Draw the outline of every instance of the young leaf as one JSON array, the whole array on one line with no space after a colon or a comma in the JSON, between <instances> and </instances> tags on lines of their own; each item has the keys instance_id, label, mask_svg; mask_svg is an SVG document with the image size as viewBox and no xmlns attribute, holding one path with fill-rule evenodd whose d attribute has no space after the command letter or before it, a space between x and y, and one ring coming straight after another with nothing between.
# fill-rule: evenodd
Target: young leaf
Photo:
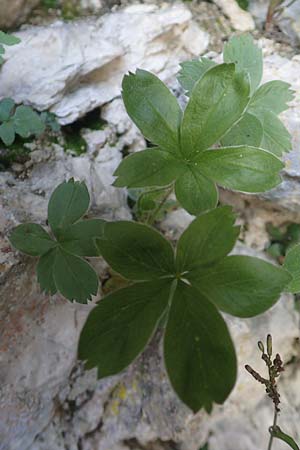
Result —
<instances>
[{"instance_id":1,"label":"young leaf","mask_svg":"<svg viewBox=\"0 0 300 450\"><path fill-rule=\"evenodd\" d=\"M204 406L207 411L211 411L213 402L223 403L230 393L235 383L237 370L237 363L233 344L226 325L222 317L211 303L195 289L179 281L174 295L167 325L164 341L164 349L165 363L170 380L175 391L184 403L190 407L195 413Z\"/></svg>"},{"instance_id":2,"label":"young leaf","mask_svg":"<svg viewBox=\"0 0 300 450\"><path fill-rule=\"evenodd\" d=\"M181 273L188 271L196 270L202 267L210 265L224 257L231 251L239 234L239 227L234 226L235 217L230 206L224 207L220 207L200 216L192 222L189 226L183 233L178 241L176 253L176 267L178 272Z\"/></svg>"},{"instance_id":3,"label":"young leaf","mask_svg":"<svg viewBox=\"0 0 300 450\"><path fill-rule=\"evenodd\" d=\"M95 272L87 262L80 258L64 250L63 248L59 247L56 251L56 255L53 268L53 277L57 290L65 297L71 301L75 300L81 303L85 303L88 299L90 300L92 295L96 295L98 288L98 278Z\"/></svg>"},{"instance_id":4,"label":"young leaf","mask_svg":"<svg viewBox=\"0 0 300 450\"><path fill-rule=\"evenodd\" d=\"M186 61L180 64L181 68L178 75L178 80L182 87L187 91L187 95L190 95L194 87L197 82L204 74L208 70L217 64L213 61L204 57L199 58L201 59L197 59L190 61Z\"/></svg>"},{"instance_id":5,"label":"young leaf","mask_svg":"<svg viewBox=\"0 0 300 450\"><path fill-rule=\"evenodd\" d=\"M234 126L230 129L228 133L222 138L221 142L222 146L236 146L243 145L247 146L260 147L262 142L263 134L263 128L260 121L253 115L249 113L245 113L241 120Z\"/></svg>"},{"instance_id":6,"label":"young leaf","mask_svg":"<svg viewBox=\"0 0 300 450\"><path fill-rule=\"evenodd\" d=\"M14 142L15 136L14 124L12 120L9 121L5 122L3 122L0 126L0 137L5 145L8 146L12 144Z\"/></svg>"},{"instance_id":7,"label":"young leaf","mask_svg":"<svg viewBox=\"0 0 300 450\"><path fill-rule=\"evenodd\" d=\"M291 90L291 86L287 83L279 80L275 80L268 82L259 87L252 97L249 106L249 113L252 109L255 111L260 110L269 110L275 114L279 114L284 111L288 109L288 102L292 101L294 97L294 91Z\"/></svg>"},{"instance_id":8,"label":"young leaf","mask_svg":"<svg viewBox=\"0 0 300 450\"><path fill-rule=\"evenodd\" d=\"M287 271L255 257L233 255L235 256L228 256L211 268L196 270L186 276L195 287L221 310L232 315L240 317L251 317L262 313L273 306L279 298L280 294L292 278Z\"/></svg>"},{"instance_id":9,"label":"young leaf","mask_svg":"<svg viewBox=\"0 0 300 450\"><path fill-rule=\"evenodd\" d=\"M32 223L25 223L27 224L22 224L14 228L10 236L10 241L13 246L22 252L28 255L35 256L40 256L46 253L53 248L57 246L57 244L40 225Z\"/></svg>"},{"instance_id":10,"label":"young leaf","mask_svg":"<svg viewBox=\"0 0 300 450\"><path fill-rule=\"evenodd\" d=\"M85 184L80 182L75 182L72 178L67 182L61 183L54 191L51 196L48 206L48 220L52 230L56 236L59 235L60 230L69 226L77 221L85 214L88 209L90 200L89 193Z\"/></svg>"},{"instance_id":11,"label":"young leaf","mask_svg":"<svg viewBox=\"0 0 300 450\"><path fill-rule=\"evenodd\" d=\"M263 70L263 63L262 50L260 49L254 44L253 39L250 35L243 35L241 36L235 36L231 38L227 44L225 44L223 55L225 63L235 63L238 72L245 72L249 74L252 95L261 82Z\"/></svg>"},{"instance_id":12,"label":"young leaf","mask_svg":"<svg viewBox=\"0 0 300 450\"><path fill-rule=\"evenodd\" d=\"M10 117L15 105L14 101L10 98L5 98L0 101L0 121L7 121Z\"/></svg>"},{"instance_id":13,"label":"young leaf","mask_svg":"<svg viewBox=\"0 0 300 450\"><path fill-rule=\"evenodd\" d=\"M188 104L185 110L182 122L181 131L181 147L183 155L187 158L194 157L197 152L206 149L220 140L223 136L235 123L241 117L248 102L249 96L249 84L247 78L241 74L236 74L234 64L221 64L207 71L197 83L194 88Z\"/></svg>"},{"instance_id":14,"label":"young leaf","mask_svg":"<svg viewBox=\"0 0 300 450\"><path fill-rule=\"evenodd\" d=\"M255 111L256 116L260 121L263 128L263 135L261 145L261 147L269 151L278 156L280 156L285 152L289 152L292 148L291 139L291 135L283 124L272 111L263 110Z\"/></svg>"},{"instance_id":15,"label":"young leaf","mask_svg":"<svg viewBox=\"0 0 300 450\"><path fill-rule=\"evenodd\" d=\"M154 144L156 144L163 149L174 153L178 150L179 140L178 131L181 118L181 110L176 99L164 84L154 75L144 70L137 70L135 75L131 73L123 78L122 89L123 100L128 114L141 131L146 138Z\"/></svg>"},{"instance_id":16,"label":"young leaf","mask_svg":"<svg viewBox=\"0 0 300 450\"><path fill-rule=\"evenodd\" d=\"M17 37L13 35L8 34L2 31L0 31L0 44L6 45L10 46L15 45L21 42L21 40Z\"/></svg>"},{"instance_id":17,"label":"young leaf","mask_svg":"<svg viewBox=\"0 0 300 450\"><path fill-rule=\"evenodd\" d=\"M273 437L280 440L284 442L293 450L299 450L299 446L296 443L292 437L282 431L279 426L277 426L271 428L270 432Z\"/></svg>"},{"instance_id":18,"label":"young leaf","mask_svg":"<svg viewBox=\"0 0 300 450\"><path fill-rule=\"evenodd\" d=\"M221 186L231 189L251 193L267 191L280 183L281 179L278 173L284 166L282 162L270 152L253 147L241 146L234 147L222 148L215 150L207 150L202 152L197 158L199 169L206 176L212 179Z\"/></svg>"},{"instance_id":19,"label":"young leaf","mask_svg":"<svg viewBox=\"0 0 300 450\"><path fill-rule=\"evenodd\" d=\"M199 171L195 170L192 167L178 178L175 185L175 193L177 199L183 208L191 214L196 215L216 207L218 202L218 191L214 182L202 175Z\"/></svg>"},{"instance_id":20,"label":"young leaf","mask_svg":"<svg viewBox=\"0 0 300 450\"><path fill-rule=\"evenodd\" d=\"M69 252L79 256L94 257L99 255L95 242L95 238L99 238L103 237L104 230L104 226L105 222L100 219L91 219L89 220L81 221L74 224L63 230L60 235L59 240L60 246Z\"/></svg>"},{"instance_id":21,"label":"young leaf","mask_svg":"<svg viewBox=\"0 0 300 450\"><path fill-rule=\"evenodd\" d=\"M41 121L40 117L31 107L22 105L17 107L15 113L13 117L15 132L24 138L28 138L31 135L38 135L44 132L45 128L45 124Z\"/></svg>"},{"instance_id":22,"label":"young leaf","mask_svg":"<svg viewBox=\"0 0 300 450\"><path fill-rule=\"evenodd\" d=\"M291 274L292 278L290 282L287 286L287 291L292 293L296 293L300 292L300 244L297 244L289 250L285 258L284 264L284 268Z\"/></svg>"},{"instance_id":23,"label":"young leaf","mask_svg":"<svg viewBox=\"0 0 300 450\"><path fill-rule=\"evenodd\" d=\"M86 368L90 369L94 367L98 367L98 374L99 378L117 374L128 366L144 349L155 330L158 322L167 307L171 285L171 280L157 280L153 282L142 282L119 290L103 298L90 314L83 328L80 338L78 352L79 358L86 361Z\"/></svg>"},{"instance_id":24,"label":"young leaf","mask_svg":"<svg viewBox=\"0 0 300 450\"><path fill-rule=\"evenodd\" d=\"M152 186L166 186L172 182L186 170L186 168L179 159L173 158L175 157L168 152L154 148L135 153L125 158L118 167L113 175L118 177L113 186L121 187L125 186L129 188Z\"/></svg>"},{"instance_id":25,"label":"young leaf","mask_svg":"<svg viewBox=\"0 0 300 450\"><path fill-rule=\"evenodd\" d=\"M148 280L168 275L174 272L174 263L173 250L171 244L158 232L146 225L136 223L127 221L106 223L104 229L104 238L96 240L96 245L99 250L99 252L115 271L119 273L126 278L133 280Z\"/></svg>"}]
</instances>

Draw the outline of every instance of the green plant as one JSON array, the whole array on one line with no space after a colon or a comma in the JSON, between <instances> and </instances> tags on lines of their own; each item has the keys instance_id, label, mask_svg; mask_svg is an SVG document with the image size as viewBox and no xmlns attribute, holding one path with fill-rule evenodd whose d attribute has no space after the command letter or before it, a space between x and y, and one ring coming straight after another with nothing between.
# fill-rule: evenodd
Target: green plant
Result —
<instances>
[{"instance_id":1,"label":"green plant","mask_svg":"<svg viewBox=\"0 0 300 450\"><path fill-rule=\"evenodd\" d=\"M89 204L89 195L85 185L71 180L58 186L50 198L48 209L48 220L51 230L51 235L37 224L23 224L13 229L10 239L13 246L27 254L40 257L37 267L38 279L43 290L52 294L58 291L71 301L76 300L83 303L97 293L98 276L82 257L102 256L113 270L125 279L126 286L105 296L89 315L80 337L78 353L87 368L97 367L99 377L116 374L129 365L144 349L157 327L164 328L164 357L170 380L179 397L195 412L203 407L210 412L214 402L223 403L233 387L236 379L236 354L227 326L219 311L243 318L263 313L276 302L281 292L293 279L288 271L257 258L227 254L233 249L239 234L239 227L234 226L235 217L230 207L215 208L218 198L215 181L226 187L252 192L268 189L280 182L278 172L282 167L280 160L270 152L244 143L217 149L212 147L243 119L248 108L250 91L260 78L248 64L238 41L234 41L238 52L235 63L223 64L209 68L192 89L191 97L185 111L181 111L176 99L159 79L145 70L124 77L123 98L129 114L148 139L158 146L130 156L123 161L116 172L116 186L147 187L135 200L138 208L152 211L146 220L151 224L165 206L174 185L177 198L186 209L199 215L182 234L175 249L159 232L145 224L125 221L109 222L98 220L79 220L86 214ZM255 59L259 74L260 68L259 60ZM248 72L252 81L250 86Z\"/></svg>"},{"instance_id":2,"label":"green plant","mask_svg":"<svg viewBox=\"0 0 300 450\"><path fill-rule=\"evenodd\" d=\"M86 361L86 368L97 367L99 378L115 374L127 367L143 350L162 318L167 322L164 343L166 367L172 384L179 397L195 412L204 407L210 412L213 402L221 403L226 399L235 383L236 373L236 359L233 345L226 324L217 309L239 317L250 317L261 313L273 305L290 278L286 271L262 260L246 256L226 256L232 250L239 233L239 227L234 226L235 218L230 207L221 207L197 217L179 239L175 252L169 242L159 233L147 225L129 222L78 221L87 210L89 199L85 185L72 180L57 187L51 197L48 208L48 221L56 240L52 239L43 228L36 224L23 224L13 230L10 240L15 247L27 254L41 257L37 267L38 279L43 290L53 294L58 290L69 299L84 302L97 291L97 278L88 264L78 256L102 256L114 270L129 281L131 285L106 296L90 314L83 329L79 344L79 357Z\"/></svg>"},{"instance_id":3,"label":"green plant","mask_svg":"<svg viewBox=\"0 0 300 450\"><path fill-rule=\"evenodd\" d=\"M290 135L276 116L287 107L287 102L294 97L287 84L279 81L268 82L257 89L262 75L262 53L253 43L249 36L231 39L225 48L224 57L225 63L217 65L213 62L204 58L183 64L179 77L180 82L188 91L190 99L183 113L176 99L162 82L155 75L143 70L137 70L136 74L125 76L123 82L123 99L128 114L149 141L156 146L129 156L123 160L115 173L117 178L114 185L118 187L136 188L149 187L164 187L171 191L174 187L177 200L190 213L196 215L215 207L218 201L218 191L215 184L231 189L251 193L268 190L280 183L279 171L284 167L277 156L290 149ZM222 144L222 148L214 148L217 143Z\"/></svg>"},{"instance_id":4,"label":"green plant","mask_svg":"<svg viewBox=\"0 0 300 450\"><path fill-rule=\"evenodd\" d=\"M3 46L10 46L15 45L21 42L20 39L15 36L4 33L6 32L0 31L0 66L4 61L4 60L2 56L5 52L5 47Z\"/></svg>"},{"instance_id":5,"label":"green plant","mask_svg":"<svg viewBox=\"0 0 300 450\"><path fill-rule=\"evenodd\" d=\"M294 450L300 450L293 438L282 431L277 423L280 410L279 406L280 404L280 395L278 390L277 379L284 370L283 362L278 352L273 360L272 357L273 353L272 336L267 335L267 345L266 352L264 345L260 340L258 343L258 347L262 354L262 359L266 364L268 371L268 378L263 377L250 366L248 365L245 366L246 370L250 373L255 380L265 386L266 392L273 402L274 408L274 414L273 425L269 428L270 436L268 450L271 450L274 438L283 441L291 448Z\"/></svg>"}]
</instances>

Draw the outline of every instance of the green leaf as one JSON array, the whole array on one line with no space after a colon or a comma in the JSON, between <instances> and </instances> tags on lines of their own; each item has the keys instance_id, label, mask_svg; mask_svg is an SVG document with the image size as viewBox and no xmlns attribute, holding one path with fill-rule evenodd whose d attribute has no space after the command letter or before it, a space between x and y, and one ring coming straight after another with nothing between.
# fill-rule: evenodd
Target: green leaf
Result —
<instances>
[{"instance_id":1,"label":"green leaf","mask_svg":"<svg viewBox=\"0 0 300 450\"><path fill-rule=\"evenodd\" d=\"M292 278L292 279L286 288L288 292L295 293L296 293L300 292L300 244L297 244L289 250L285 258L284 264L284 268L291 274Z\"/></svg>"},{"instance_id":2,"label":"green leaf","mask_svg":"<svg viewBox=\"0 0 300 450\"><path fill-rule=\"evenodd\" d=\"M22 224L14 228L10 236L10 242L15 248L28 255L34 256L38 256L42 255L46 253L51 249L57 246L57 244L40 225L32 223L25 223L27 224Z\"/></svg>"},{"instance_id":3,"label":"green leaf","mask_svg":"<svg viewBox=\"0 0 300 450\"><path fill-rule=\"evenodd\" d=\"M282 431L279 426L275 426L277 427L271 427L270 434L275 438L280 440L284 442L291 448L294 450L299 450L299 446L296 443L292 437L283 432Z\"/></svg>"},{"instance_id":4,"label":"green leaf","mask_svg":"<svg viewBox=\"0 0 300 450\"><path fill-rule=\"evenodd\" d=\"M0 101L0 121L7 121L10 117L15 105L14 101L10 98L5 98Z\"/></svg>"},{"instance_id":5,"label":"green leaf","mask_svg":"<svg viewBox=\"0 0 300 450\"><path fill-rule=\"evenodd\" d=\"M180 64L181 68L178 75L178 80L182 87L186 90L188 95L190 95L196 83L204 74L208 70L217 64L213 61L204 57L199 58L201 59L197 59L190 61L186 61Z\"/></svg>"},{"instance_id":6,"label":"green leaf","mask_svg":"<svg viewBox=\"0 0 300 450\"><path fill-rule=\"evenodd\" d=\"M163 149L170 151L174 153L178 149L179 141L179 126L181 118L181 110L176 99L164 84L154 75L144 70L137 70L135 75L131 73L124 77L122 85L123 90L122 94L124 103L128 114L141 131L146 138L154 144L158 145Z\"/></svg>"},{"instance_id":7,"label":"green leaf","mask_svg":"<svg viewBox=\"0 0 300 450\"><path fill-rule=\"evenodd\" d=\"M181 273L188 271L196 270L204 266L210 265L224 257L231 251L238 237L240 228L234 225L235 220L235 216L232 211L232 207L227 206L217 208L202 215L193 221L183 233L178 241L176 253L176 267L178 272Z\"/></svg>"},{"instance_id":8,"label":"green leaf","mask_svg":"<svg viewBox=\"0 0 300 450\"><path fill-rule=\"evenodd\" d=\"M28 138L31 135L38 135L44 132L45 128L45 124L41 121L40 117L31 107L22 105L17 107L15 113L13 117L15 132L24 138Z\"/></svg>"},{"instance_id":9,"label":"green leaf","mask_svg":"<svg viewBox=\"0 0 300 450\"><path fill-rule=\"evenodd\" d=\"M116 374L124 369L141 353L155 331L157 324L167 307L170 292L171 282L166 280L157 280L153 282L142 282L119 290L101 299L99 303L90 313L81 333L78 352L79 358L86 361L86 368L90 369L94 367L98 367L98 374L99 378Z\"/></svg>"},{"instance_id":10,"label":"green leaf","mask_svg":"<svg viewBox=\"0 0 300 450\"><path fill-rule=\"evenodd\" d=\"M54 295L57 291L56 285L54 279L54 275L53 275L55 264L57 253L57 248L54 248L47 253L41 256L37 265L37 278L41 288L43 292L47 294Z\"/></svg>"},{"instance_id":11,"label":"green leaf","mask_svg":"<svg viewBox=\"0 0 300 450\"><path fill-rule=\"evenodd\" d=\"M252 114L246 113L238 123L230 129L228 133L222 138L221 142L223 146L235 146L242 145L249 146L260 147L261 142L263 137L263 129L260 121Z\"/></svg>"},{"instance_id":12,"label":"green leaf","mask_svg":"<svg viewBox=\"0 0 300 450\"><path fill-rule=\"evenodd\" d=\"M127 221L106 223L104 229L104 238L96 240L96 245L99 250L99 252L115 271L119 273L126 278L133 280L148 280L168 275L174 272L174 259L172 246L160 233L146 225Z\"/></svg>"},{"instance_id":13,"label":"green leaf","mask_svg":"<svg viewBox=\"0 0 300 450\"><path fill-rule=\"evenodd\" d=\"M290 84L279 80L273 80L262 85L254 94L251 99L249 106L249 113L252 110L256 111L260 109L265 110L269 110L275 114L279 114L289 108L287 103L293 100L294 96L294 92L291 88Z\"/></svg>"},{"instance_id":14,"label":"green leaf","mask_svg":"<svg viewBox=\"0 0 300 450\"><path fill-rule=\"evenodd\" d=\"M291 278L287 271L255 257L233 255L225 258L220 262L211 268L196 270L192 273L186 275L189 280L195 287L221 310L232 315L240 317L251 317L262 313L274 305L278 299L282 291L289 282Z\"/></svg>"},{"instance_id":15,"label":"green leaf","mask_svg":"<svg viewBox=\"0 0 300 450\"><path fill-rule=\"evenodd\" d=\"M192 409L195 414L204 406L207 411L211 411L213 402L222 404L229 395L236 381L237 365L234 347L225 322L214 306L195 289L179 281L175 292L168 320L164 341L164 347L165 363L170 380L175 391L184 403Z\"/></svg>"},{"instance_id":16,"label":"green leaf","mask_svg":"<svg viewBox=\"0 0 300 450\"><path fill-rule=\"evenodd\" d=\"M267 191L280 183L281 179L278 172L284 167L283 163L275 156L271 153L255 147L237 146L238 147L219 148L221 149L203 151L197 158L199 168L204 175L212 179L220 185L230 189L251 193Z\"/></svg>"},{"instance_id":17,"label":"green leaf","mask_svg":"<svg viewBox=\"0 0 300 450\"><path fill-rule=\"evenodd\" d=\"M255 112L256 115L261 122L263 129L263 136L261 144L261 147L265 149L278 156L280 156L285 152L289 152L292 148L291 139L291 135L283 124L273 112L265 110L266 111L259 111Z\"/></svg>"},{"instance_id":18,"label":"green leaf","mask_svg":"<svg viewBox=\"0 0 300 450\"><path fill-rule=\"evenodd\" d=\"M175 190L176 198L185 210L194 215L197 215L206 211L207 210L215 208L218 202L218 191L214 182L204 176L194 168L191 168L178 178L175 185Z\"/></svg>"},{"instance_id":19,"label":"green leaf","mask_svg":"<svg viewBox=\"0 0 300 450\"><path fill-rule=\"evenodd\" d=\"M255 45L252 36L248 34L247 35L235 36L231 38L226 45L225 43L223 55L225 63L235 63L238 72L245 72L249 74L251 89L251 94L253 93L261 82L263 70L263 63L262 50Z\"/></svg>"},{"instance_id":20,"label":"green leaf","mask_svg":"<svg viewBox=\"0 0 300 450\"><path fill-rule=\"evenodd\" d=\"M15 137L14 124L12 120L9 121L5 122L3 122L0 126L0 137L5 145L7 146L11 145L14 141Z\"/></svg>"},{"instance_id":21,"label":"green leaf","mask_svg":"<svg viewBox=\"0 0 300 450\"><path fill-rule=\"evenodd\" d=\"M237 121L241 116L248 102L249 90L248 80L241 74L236 75L234 64L221 64L207 71L203 76L196 84L184 113L181 130L181 146L183 155L187 158L194 157L197 152L206 149L220 140L223 136Z\"/></svg>"},{"instance_id":22,"label":"green leaf","mask_svg":"<svg viewBox=\"0 0 300 450\"><path fill-rule=\"evenodd\" d=\"M168 152L157 149L149 149L135 153L125 158L121 163L115 172L114 175L118 177L113 186L121 187L125 186L129 188L151 186L166 186L172 182L186 170L186 168L180 160L176 159Z\"/></svg>"},{"instance_id":23,"label":"green leaf","mask_svg":"<svg viewBox=\"0 0 300 450\"><path fill-rule=\"evenodd\" d=\"M57 237L61 231L61 230L71 225L80 219L86 212L88 210L90 199L89 193L84 182L75 182L72 178L69 181L61 183L54 191L51 196L48 206L48 220L51 227Z\"/></svg>"},{"instance_id":24,"label":"green leaf","mask_svg":"<svg viewBox=\"0 0 300 450\"><path fill-rule=\"evenodd\" d=\"M8 34L2 31L0 31L0 43L6 45L10 46L15 45L21 42L21 40L17 37L13 35Z\"/></svg>"},{"instance_id":25,"label":"green leaf","mask_svg":"<svg viewBox=\"0 0 300 450\"><path fill-rule=\"evenodd\" d=\"M53 278L57 289L63 296L72 301L75 300L81 303L85 303L90 300L92 295L96 295L98 288L98 277L95 272L89 264L81 258L75 256L59 247L56 251L56 255L53 268Z\"/></svg>"},{"instance_id":26,"label":"green leaf","mask_svg":"<svg viewBox=\"0 0 300 450\"><path fill-rule=\"evenodd\" d=\"M104 226L105 222L100 219L92 219L78 222L74 224L63 230L64 231L60 234L59 241L60 246L69 252L75 254L79 256L94 257L99 256L99 253L96 247L95 242L95 238L103 237L104 230Z\"/></svg>"}]
</instances>

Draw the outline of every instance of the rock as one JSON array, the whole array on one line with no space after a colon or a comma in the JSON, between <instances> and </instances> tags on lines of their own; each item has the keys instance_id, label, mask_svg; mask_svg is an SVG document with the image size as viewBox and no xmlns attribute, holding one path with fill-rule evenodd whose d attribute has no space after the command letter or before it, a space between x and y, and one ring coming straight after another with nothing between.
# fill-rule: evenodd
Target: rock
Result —
<instances>
[{"instance_id":1,"label":"rock","mask_svg":"<svg viewBox=\"0 0 300 450\"><path fill-rule=\"evenodd\" d=\"M240 8L236 0L214 0L214 3L220 8L221 8L224 13L230 20L231 24L235 30L244 32L249 31L253 31L255 28L255 24L253 19L250 13Z\"/></svg>"},{"instance_id":2,"label":"rock","mask_svg":"<svg viewBox=\"0 0 300 450\"><path fill-rule=\"evenodd\" d=\"M0 9L1 13L0 18L0 29L4 30L16 27L23 23L29 15L32 10L40 3L40 0L0 0Z\"/></svg>"},{"instance_id":3,"label":"rock","mask_svg":"<svg viewBox=\"0 0 300 450\"><path fill-rule=\"evenodd\" d=\"M165 81L177 72L179 61L197 56L206 50L208 43L208 35L191 21L191 13L186 6L179 3L172 6L161 6L137 4L118 11L107 14L98 19L91 19L67 23L57 22L49 27L31 27L17 34L22 40L20 45L9 48L5 56L7 60L0 73L0 97L9 96L19 103L29 103L39 110L49 109L57 115L60 123L64 124L72 122L89 111L110 101L120 95L121 80L126 72L141 67L157 74Z\"/></svg>"}]
</instances>

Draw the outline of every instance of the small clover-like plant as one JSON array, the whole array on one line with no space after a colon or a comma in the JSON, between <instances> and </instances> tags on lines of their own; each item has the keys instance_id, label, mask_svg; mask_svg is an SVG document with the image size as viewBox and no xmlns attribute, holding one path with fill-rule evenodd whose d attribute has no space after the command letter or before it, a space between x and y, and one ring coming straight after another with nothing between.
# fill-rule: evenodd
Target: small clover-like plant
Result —
<instances>
[{"instance_id":1,"label":"small clover-like plant","mask_svg":"<svg viewBox=\"0 0 300 450\"><path fill-rule=\"evenodd\" d=\"M284 166L275 154L279 155L283 152L276 147L287 138L289 144L283 145L284 149L290 149L290 137L275 114L286 109L286 102L292 99L292 95L286 83L270 82L255 91L262 75L262 62L261 53L254 45L250 46L248 38L241 37L231 41L226 47L224 53L225 63L217 65L206 59L189 63L188 68L184 66L180 79L188 90L190 96L186 109L182 111L176 99L162 82L154 75L144 70L139 70L124 77L122 86L124 103L128 114L144 135L155 146L126 157L115 172L116 177L115 186L133 188L165 186L170 187L174 186L177 200L191 214L197 215L216 206L218 201L218 190L216 185L242 192L255 193L268 190L280 183L279 172ZM244 46L244 38L249 46ZM214 148L219 144L222 148Z\"/></svg>"},{"instance_id":2,"label":"small clover-like plant","mask_svg":"<svg viewBox=\"0 0 300 450\"><path fill-rule=\"evenodd\" d=\"M221 140L221 145L248 145L262 148L268 150L278 156L292 149L290 134L278 117L280 113L288 109L288 103L294 99L294 93L288 83L278 80L270 81L260 85L263 72L263 62L262 51L254 43L251 35L233 36L225 46L223 56L225 64L235 63L237 72L249 74L250 83L250 97L246 108L240 119L226 134ZM184 89L191 95L196 84L209 69L218 65L207 58L203 57L198 60L189 61L182 63L178 79Z\"/></svg>"},{"instance_id":3,"label":"small clover-like plant","mask_svg":"<svg viewBox=\"0 0 300 450\"><path fill-rule=\"evenodd\" d=\"M89 194L85 184L70 180L59 185L52 194L48 206L48 220L51 230L52 236L39 224L31 223L22 224L14 228L10 236L10 241L15 248L28 255L39 257L37 268L37 277L42 290L52 295L58 291L67 299L85 303L92 295L96 295L98 287L98 276L89 264L82 257L93 257L98 255L93 239L102 236L104 220L98 219L80 220L87 212L90 201Z\"/></svg>"},{"instance_id":4,"label":"small clover-like plant","mask_svg":"<svg viewBox=\"0 0 300 450\"><path fill-rule=\"evenodd\" d=\"M112 269L130 281L130 286L118 290L104 297L90 314L82 331L79 344L79 357L86 362L86 369L97 367L100 378L116 374L126 368L144 349L158 325L163 319L167 322L164 338L164 355L167 372L174 389L183 402L195 412L203 407L209 412L214 402L223 403L233 388L236 378L236 358L233 344L226 324L218 310L240 317L252 317L265 311L274 304L291 277L285 270L255 257L234 255L227 256L234 246L239 233L239 227L234 226L235 217L230 207L224 206L206 213L195 219L180 237L176 249L157 231L144 224L125 221L105 223L103 235L95 240L99 252Z\"/></svg>"}]
</instances>

